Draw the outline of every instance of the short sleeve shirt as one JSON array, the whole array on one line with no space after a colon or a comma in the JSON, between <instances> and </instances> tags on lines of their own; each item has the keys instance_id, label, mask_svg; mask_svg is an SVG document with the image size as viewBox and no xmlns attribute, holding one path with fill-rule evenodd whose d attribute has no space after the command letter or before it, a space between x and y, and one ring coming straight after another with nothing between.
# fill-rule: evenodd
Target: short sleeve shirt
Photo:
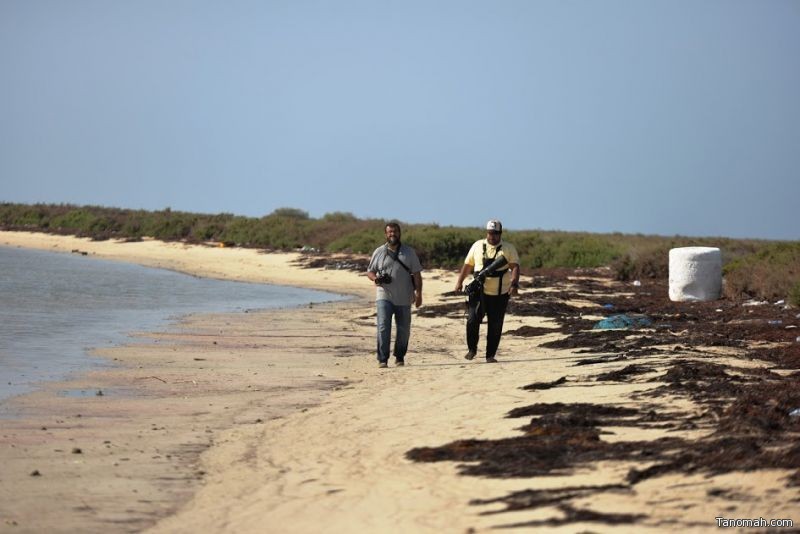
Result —
<instances>
[{"instance_id":1,"label":"short sleeve shirt","mask_svg":"<svg viewBox=\"0 0 800 534\"><path fill-rule=\"evenodd\" d=\"M390 283L377 286L376 300L390 300L395 306L410 306L414 299L414 290L411 274L399 263L398 259L407 266L411 273L418 273L422 271L422 267L414 249L406 245L401 244L396 255L385 245L378 247L373 253L367 271L375 273L384 272L388 273L393 279Z\"/></svg>"},{"instance_id":2,"label":"short sleeve shirt","mask_svg":"<svg viewBox=\"0 0 800 534\"><path fill-rule=\"evenodd\" d=\"M489 244L486 239L482 239L473 244L468 253L464 263L474 266L475 274L500 256L505 256L509 264L519 264L519 257L515 247L510 243L501 241L497 246ZM486 277L484 284L484 293L488 295L496 295L508 293L511 283L511 275L508 265L497 271L503 273L502 277ZM486 265L484 265L484 249L487 260ZM502 282L502 286L498 287Z\"/></svg>"}]
</instances>

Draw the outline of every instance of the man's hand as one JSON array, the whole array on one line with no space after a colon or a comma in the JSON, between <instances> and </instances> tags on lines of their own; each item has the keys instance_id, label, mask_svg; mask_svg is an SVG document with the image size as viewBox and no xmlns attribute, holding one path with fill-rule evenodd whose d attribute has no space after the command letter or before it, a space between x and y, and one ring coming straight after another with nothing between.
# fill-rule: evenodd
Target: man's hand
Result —
<instances>
[{"instance_id":1,"label":"man's hand","mask_svg":"<svg viewBox=\"0 0 800 534\"><path fill-rule=\"evenodd\" d=\"M422 292L420 291L415 291L415 307L419 308L422 304Z\"/></svg>"},{"instance_id":2,"label":"man's hand","mask_svg":"<svg viewBox=\"0 0 800 534\"><path fill-rule=\"evenodd\" d=\"M454 291L457 293L462 293L463 291L463 282L464 281L460 280L456 283Z\"/></svg>"},{"instance_id":3,"label":"man's hand","mask_svg":"<svg viewBox=\"0 0 800 534\"><path fill-rule=\"evenodd\" d=\"M519 292L518 290L518 287L512 286L509 290L509 295L517 297Z\"/></svg>"}]
</instances>

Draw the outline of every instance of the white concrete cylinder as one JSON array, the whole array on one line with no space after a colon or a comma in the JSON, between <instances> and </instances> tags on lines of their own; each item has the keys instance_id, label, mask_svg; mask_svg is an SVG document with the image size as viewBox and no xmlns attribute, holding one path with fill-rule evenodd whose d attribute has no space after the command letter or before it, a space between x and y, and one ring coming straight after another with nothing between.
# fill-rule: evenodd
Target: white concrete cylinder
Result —
<instances>
[{"instance_id":1,"label":"white concrete cylinder","mask_svg":"<svg viewBox=\"0 0 800 534\"><path fill-rule=\"evenodd\" d=\"M722 284L722 261L720 249L712 247L684 247L671 249L669 253L669 298L673 301L707 301L719 299L721 294Z\"/></svg>"}]
</instances>

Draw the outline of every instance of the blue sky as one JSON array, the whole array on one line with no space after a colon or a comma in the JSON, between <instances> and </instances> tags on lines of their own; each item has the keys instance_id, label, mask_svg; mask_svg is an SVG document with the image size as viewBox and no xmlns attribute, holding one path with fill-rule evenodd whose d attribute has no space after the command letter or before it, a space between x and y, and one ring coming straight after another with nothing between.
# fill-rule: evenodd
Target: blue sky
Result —
<instances>
[{"instance_id":1,"label":"blue sky","mask_svg":"<svg viewBox=\"0 0 800 534\"><path fill-rule=\"evenodd\" d=\"M0 0L0 201L70 203L262 216L280 207L297 207L316 217L332 211L445 225L480 226L488 218L500 218L509 229L544 229L677 235L800 239L800 2L794 0L512 1L240 1Z\"/></svg>"}]
</instances>

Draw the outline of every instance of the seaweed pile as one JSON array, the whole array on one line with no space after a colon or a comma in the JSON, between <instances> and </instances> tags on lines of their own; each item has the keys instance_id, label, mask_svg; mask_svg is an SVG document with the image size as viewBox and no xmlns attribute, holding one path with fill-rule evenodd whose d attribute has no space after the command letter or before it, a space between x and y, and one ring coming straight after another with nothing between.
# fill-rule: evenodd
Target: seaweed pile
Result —
<instances>
[{"instance_id":1,"label":"seaweed pile","mask_svg":"<svg viewBox=\"0 0 800 534\"><path fill-rule=\"evenodd\" d=\"M559 332L566 335L559 340L544 342L540 346L598 355L574 362L587 371L591 365L612 362L626 362L619 370L589 375L586 381L654 383L651 387L630 396L623 405L539 403L512 410L506 417L528 419L519 436L497 440L464 439L440 446L414 448L406 456L418 462L460 461L459 473L471 476L517 478L567 475L601 461L626 461L634 465L620 484L523 491L492 499L474 500L472 504L502 503L506 508L493 513L545 507L560 509L561 517L513 526L554 526L588 521L611 525L632 524L647 520L647 514L607 514L581 508L577 502L600 493L631 493L641 481L669 474L717 474L777 468L795 472L787 478L787 486L800 486L800 352L798 310L769 303L714 302L670 303L665 281L648 283L635 289L606 281L561 278L560 282L551 276L550 283L564 285L564 291L522 293L510 311L513 315L549 317L557 326L550 328L524 326L505 334L528 337ZM623 426L672 430L702 429L703 438L665 437L647 441L605 441L603 428ZM583 316L606 316L612 314L643 314L653 321L646 330L592 330L593 322ZM665 409L675 398L690 399L698 410L691 413ZM528 384L521 389L536 391L559 387L571 381L564 377L552 382ZM731 500L746 500L748 496L720 490L714 496ZM719 347L732 348L726 365L719 362ZM565 302L578 300L593 302L596 306L578 308ZM748 359L768 362L768 367L749 365ZM731 364L731 358L740 358L742 366ZM441 307L443 316L450 309Z\"/></svg>"}]
</instances>

